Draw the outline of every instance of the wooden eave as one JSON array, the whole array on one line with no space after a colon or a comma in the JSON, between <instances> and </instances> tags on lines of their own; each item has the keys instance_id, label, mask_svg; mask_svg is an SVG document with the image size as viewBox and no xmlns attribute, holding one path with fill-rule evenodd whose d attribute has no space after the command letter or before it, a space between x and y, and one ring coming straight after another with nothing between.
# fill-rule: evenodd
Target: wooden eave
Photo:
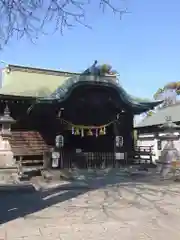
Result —
<instances>
[{"instance_id":1,"label":"wooden eave","mask_svg":"<svg viewBox=\"0 0 180 240\"><path fill-rule=\"evenodd\" d=\"M80 75L80 73L74 72L62 71L58 70L46 69L31 67L23 66L8 64L6 68L7 69L10 71L18 71L32 73L36 73L49 75L64 76L68 76L70 77L76 75Z\"/></svg>"},{"instance_id":2,"label":"wooden eave","mask_svg":"<svg viewBox=\"0 0 180 240\"><path fill-rule=\"evenodd\" d=\"M26 96L10 95L0 94L0 99L1 103L3 100L3 102L8 101L25 101L34 102L36 99L36 97Z\"/></svg>"}]
</instances>

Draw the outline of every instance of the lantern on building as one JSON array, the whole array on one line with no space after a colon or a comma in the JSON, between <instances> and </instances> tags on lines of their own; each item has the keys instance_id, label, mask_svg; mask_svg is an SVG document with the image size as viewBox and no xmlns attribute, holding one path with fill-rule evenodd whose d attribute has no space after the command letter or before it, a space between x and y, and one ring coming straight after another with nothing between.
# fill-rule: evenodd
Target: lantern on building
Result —
<instances>
[{"instance_id":1,"label":"lantern on building","mask_svg":"<svg viewBox=\"0 0 180 240\"><path fill-rule=\"evenodd\" d=\"M121 136L116 136L116 142L115 140L116 144L116 147L122 147L123 145L123 137Z\"/></svg>"},{"instance_id":2,"label":"lantern on building","mask_svg":"<svg viewBox=\"0 0 180 240\"><path fill-rule=\"evenodd\" d=\"M57 136L56 137L55 142L55 146L58 148L62 148L64 145L64 136L63 135L59 135Z\"/></svg>"}]
</instances>

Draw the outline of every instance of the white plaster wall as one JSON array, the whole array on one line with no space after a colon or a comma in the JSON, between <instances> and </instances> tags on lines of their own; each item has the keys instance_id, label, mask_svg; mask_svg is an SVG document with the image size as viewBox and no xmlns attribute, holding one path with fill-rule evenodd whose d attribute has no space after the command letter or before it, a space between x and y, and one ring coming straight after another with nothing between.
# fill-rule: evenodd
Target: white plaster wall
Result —
<instances>
[{"instance_id":1,"label":"white plaster wall","mask_svg":"<svg viewBox=\"0 0 180 240\"><path fill-rule=\"evenodd\" d=\"M156 159L157 161L161 155L162 150L167 142L166 140L162 141L161 142L161 150L158 150L158 138L154 138L153 140L146 139L149 137L155 136L152 134L142 134L138 136L141 137L137 142L137 146L153 146L153 151L154 155L153 157L153 161L154 163ZM173 141L176 148L180 151L180 139ZM164 135L164 133L159 133L159 135ZM173 133L176 135L180 133Z\"/></svg>"}]
</instances>

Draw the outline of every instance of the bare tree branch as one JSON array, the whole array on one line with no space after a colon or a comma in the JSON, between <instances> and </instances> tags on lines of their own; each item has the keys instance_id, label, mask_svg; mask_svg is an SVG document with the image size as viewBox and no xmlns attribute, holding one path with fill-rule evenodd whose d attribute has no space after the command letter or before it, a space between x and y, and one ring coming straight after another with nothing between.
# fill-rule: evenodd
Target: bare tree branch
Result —
<instances>
[{"instance_id":1,"label":"bare tree branch","mask_svg":"<svg viewBox=\"0 0 180 240\"><path fill-rule=\"evenodd\" d=\"M86 11L88 7L94 1L90 0L28 0L0 0L0 48L7 44L13 36L17 36L17 38L21 38L27 36L31 40L38 38L40 32L45 34L44 29L49 23L54 24L54 31L60 31L62 35L65 28L70 28L76 25L76 24L80 24L86 27L90 27L85 21ZM121 6L123 0L119 0L119 7L114 5L115 0L96 0L99 5L100 3L100 9L104 12L105 8L111 9L114 14L119 14L120 18L127 12L126 8Z\"/></svg>"}]
</instances>

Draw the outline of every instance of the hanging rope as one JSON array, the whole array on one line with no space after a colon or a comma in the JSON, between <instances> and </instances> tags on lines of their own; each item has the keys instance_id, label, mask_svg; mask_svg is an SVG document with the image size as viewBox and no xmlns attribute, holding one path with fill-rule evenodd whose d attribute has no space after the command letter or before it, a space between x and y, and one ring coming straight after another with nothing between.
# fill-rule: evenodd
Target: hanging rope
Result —
<instances>
[{"instance_id":1,"label":"hanging rope","mask_svg":"<svg viewBox=\"0 0 180 240\"><path fill-rule=\"evenodd\" d=\"M95 136L97 137L102 135L106 135L106 128L112 124L113 123L114 123L120 119L116 119L104 125L97 126L93 125L88 126L82 125L76 125L68 121L65 121L67 120L61 118L60 121L66 124L71 128L73 136L74 135L81 135L81 137L84 137L86 131L86 135L89 136Z\"/></svg>"},{"instance_id":2,"label":"hanging rope","mask_svg":"<svg viewBox=\"0 0 180 240\"><path fill-rule=\"evenodd\" d=\"M81 129L88 129L86 130L93 129L101 129L105 127L107 127L113 123L115 123L118 119L112 121L104 125L97 126L93 125L88 126L82 125L76 125L71 122L65 120L61 118L61 121L65 123L66 124L70 125L72 128Z\"/></svg>"}]
</instances>

